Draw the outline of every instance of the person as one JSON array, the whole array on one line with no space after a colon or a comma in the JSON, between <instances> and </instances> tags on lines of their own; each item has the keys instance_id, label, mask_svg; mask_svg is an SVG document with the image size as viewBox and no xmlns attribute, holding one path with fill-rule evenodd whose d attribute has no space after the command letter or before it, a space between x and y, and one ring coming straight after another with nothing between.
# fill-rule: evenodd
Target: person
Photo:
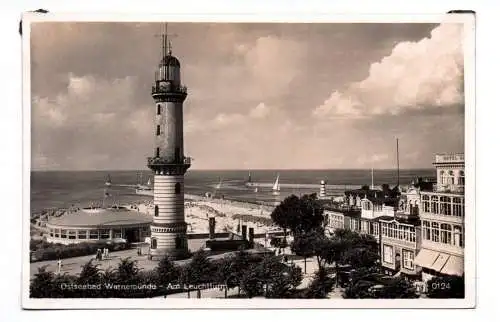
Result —
<instances>
[{"instance_id":1,"label":"person","mask_svg":"<svg viewBox=\"0 0 500 322\"><path fill-rule=\"evenodd\" d=\"M60 274L61 273L62 263L61 259L58 259L57 264L57 274Z\"/></svg>"},{"instance_id":2,"label":"person","mask_svg":"<svg viewBox=\"0 0 500 322\"><path fill-rule=\"evenodd\" d=\"M102 252L100 248L97 250L97 255L96 257L98 261L101 261L102 259Z\"/></svg>"},{"instance_id":3,"label":"person","mask_svg":"<svg viewBox=\"0 0 500 322\"><path fill-rule=\"evenodd\" d=\"M107 259L108 257L108 248L104 248L104 259Z\"/></svg>"}]
</instances>

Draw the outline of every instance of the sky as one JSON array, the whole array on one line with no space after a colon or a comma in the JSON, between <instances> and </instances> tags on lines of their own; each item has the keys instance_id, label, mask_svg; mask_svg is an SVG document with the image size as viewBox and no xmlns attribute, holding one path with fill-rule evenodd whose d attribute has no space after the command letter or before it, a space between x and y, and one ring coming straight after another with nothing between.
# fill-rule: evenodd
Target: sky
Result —
<instances>
[{"instance_id":1,"label":"sky","mask_svg":"<svg viewBox=\"0 0 500 322\"><path fill-rule=\"evenodd\" d=\"M319 169L394 168L396 163L396 138L399 139L400 163L401 168L431 168L435 153L464 152L464 116L462 24L366 24L284 24L172 23L167 26L172 36L173 53L181 62L182 81L190 91L184 105L184 152L194 159L192 169ZM155 71L161 59L160 33L163 24L153 23L42 22L32 24L31 45L32 136L32 170L105 170L146 169L146 158L153 155L155 105L150 93Z\"/></svg>"}]
</instances>

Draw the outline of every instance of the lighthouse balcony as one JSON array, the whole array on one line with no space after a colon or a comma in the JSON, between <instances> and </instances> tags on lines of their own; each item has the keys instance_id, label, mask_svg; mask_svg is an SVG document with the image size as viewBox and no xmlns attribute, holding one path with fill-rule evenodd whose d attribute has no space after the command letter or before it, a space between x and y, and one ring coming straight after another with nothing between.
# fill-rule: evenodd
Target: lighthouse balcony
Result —
<instances>
[{"instance_id":1,"label":"lighthouse balcony","mask_svg":"<svg viewBox=\"0 0 500 322\"><path fill-rule=\"evenodd\" d=\"M188 157L179 158L161 157L150 157L147 159L148 167L154 171L167 174L172 174L181 172L184 173L191 165L192 158Z\"/></svg>"},{"instance_id":2,"label":"lighthouse balcony","mask_svg":"<svg viewBox=\"0 0 500 322\"><path fill-rule=\"evenodd\" d=\"M182 85L175 85L169 82L164 83L160 82L156 82L152 87L152 94L179 94L183 95L182 94L186 95L187 93L187 87Z\"/></svg>"}]
</instances>

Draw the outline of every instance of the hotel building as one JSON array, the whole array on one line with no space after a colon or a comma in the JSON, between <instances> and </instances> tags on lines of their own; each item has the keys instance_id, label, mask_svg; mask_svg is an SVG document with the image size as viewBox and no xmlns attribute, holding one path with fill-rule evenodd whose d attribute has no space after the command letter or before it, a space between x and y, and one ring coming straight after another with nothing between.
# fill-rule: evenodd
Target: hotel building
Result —
<instances>
[{"instance_id":1,"label":"hotel building","mask_svg":"<svg viewBox=\"0 0 500 322\"><path fill-rule=\"evenodd\" d=\"M464 210L465 162L463 152L454 154L442 154L436 155L434 165L436 169L437 181L432 190L421 192L421 207L420 211L422 247L414 262L422 268L422 278L424 282L435 276L450 275L463 276L464 264Z\"/></svg>"}]
</instances>

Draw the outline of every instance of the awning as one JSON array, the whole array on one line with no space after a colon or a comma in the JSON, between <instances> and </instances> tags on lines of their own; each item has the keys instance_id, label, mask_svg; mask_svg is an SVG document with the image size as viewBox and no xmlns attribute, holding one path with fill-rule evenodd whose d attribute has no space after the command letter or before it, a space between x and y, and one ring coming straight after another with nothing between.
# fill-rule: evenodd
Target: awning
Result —
<instances>
[{"instance_id":1,"label":"awning","mask_svg":"<svg viewBox=\"0 0 500 322\"><path fill-rule=\"evenodd\" d=\"M440 253L438 252L427 249L421 249L415 259L415 264L419 266L428 268L432 268L432 266L438 257Z\"/></svg>"},{"instance_id":2,"label":"awning","mask_svg":"<svg viewBox=\"0 0 500 322\"><path fill-rule=\"evenodd\" d=\"M441 273L449 275L454 275L459 276L463 275L464 271L464 262L463 258L451 255L441 271Z\"/></svg>"},{"instance_id":3,"label":"awning","mask_svg":"<svg viewBox=\"0 0 500 322\"><path fill-rule=\"evenodd\" d=\"M450 257L450 255L442 253L441 252L435 261L430 268L438 272L440 272L443 268L447 261Z\"/></svg>"}]
</instances>

